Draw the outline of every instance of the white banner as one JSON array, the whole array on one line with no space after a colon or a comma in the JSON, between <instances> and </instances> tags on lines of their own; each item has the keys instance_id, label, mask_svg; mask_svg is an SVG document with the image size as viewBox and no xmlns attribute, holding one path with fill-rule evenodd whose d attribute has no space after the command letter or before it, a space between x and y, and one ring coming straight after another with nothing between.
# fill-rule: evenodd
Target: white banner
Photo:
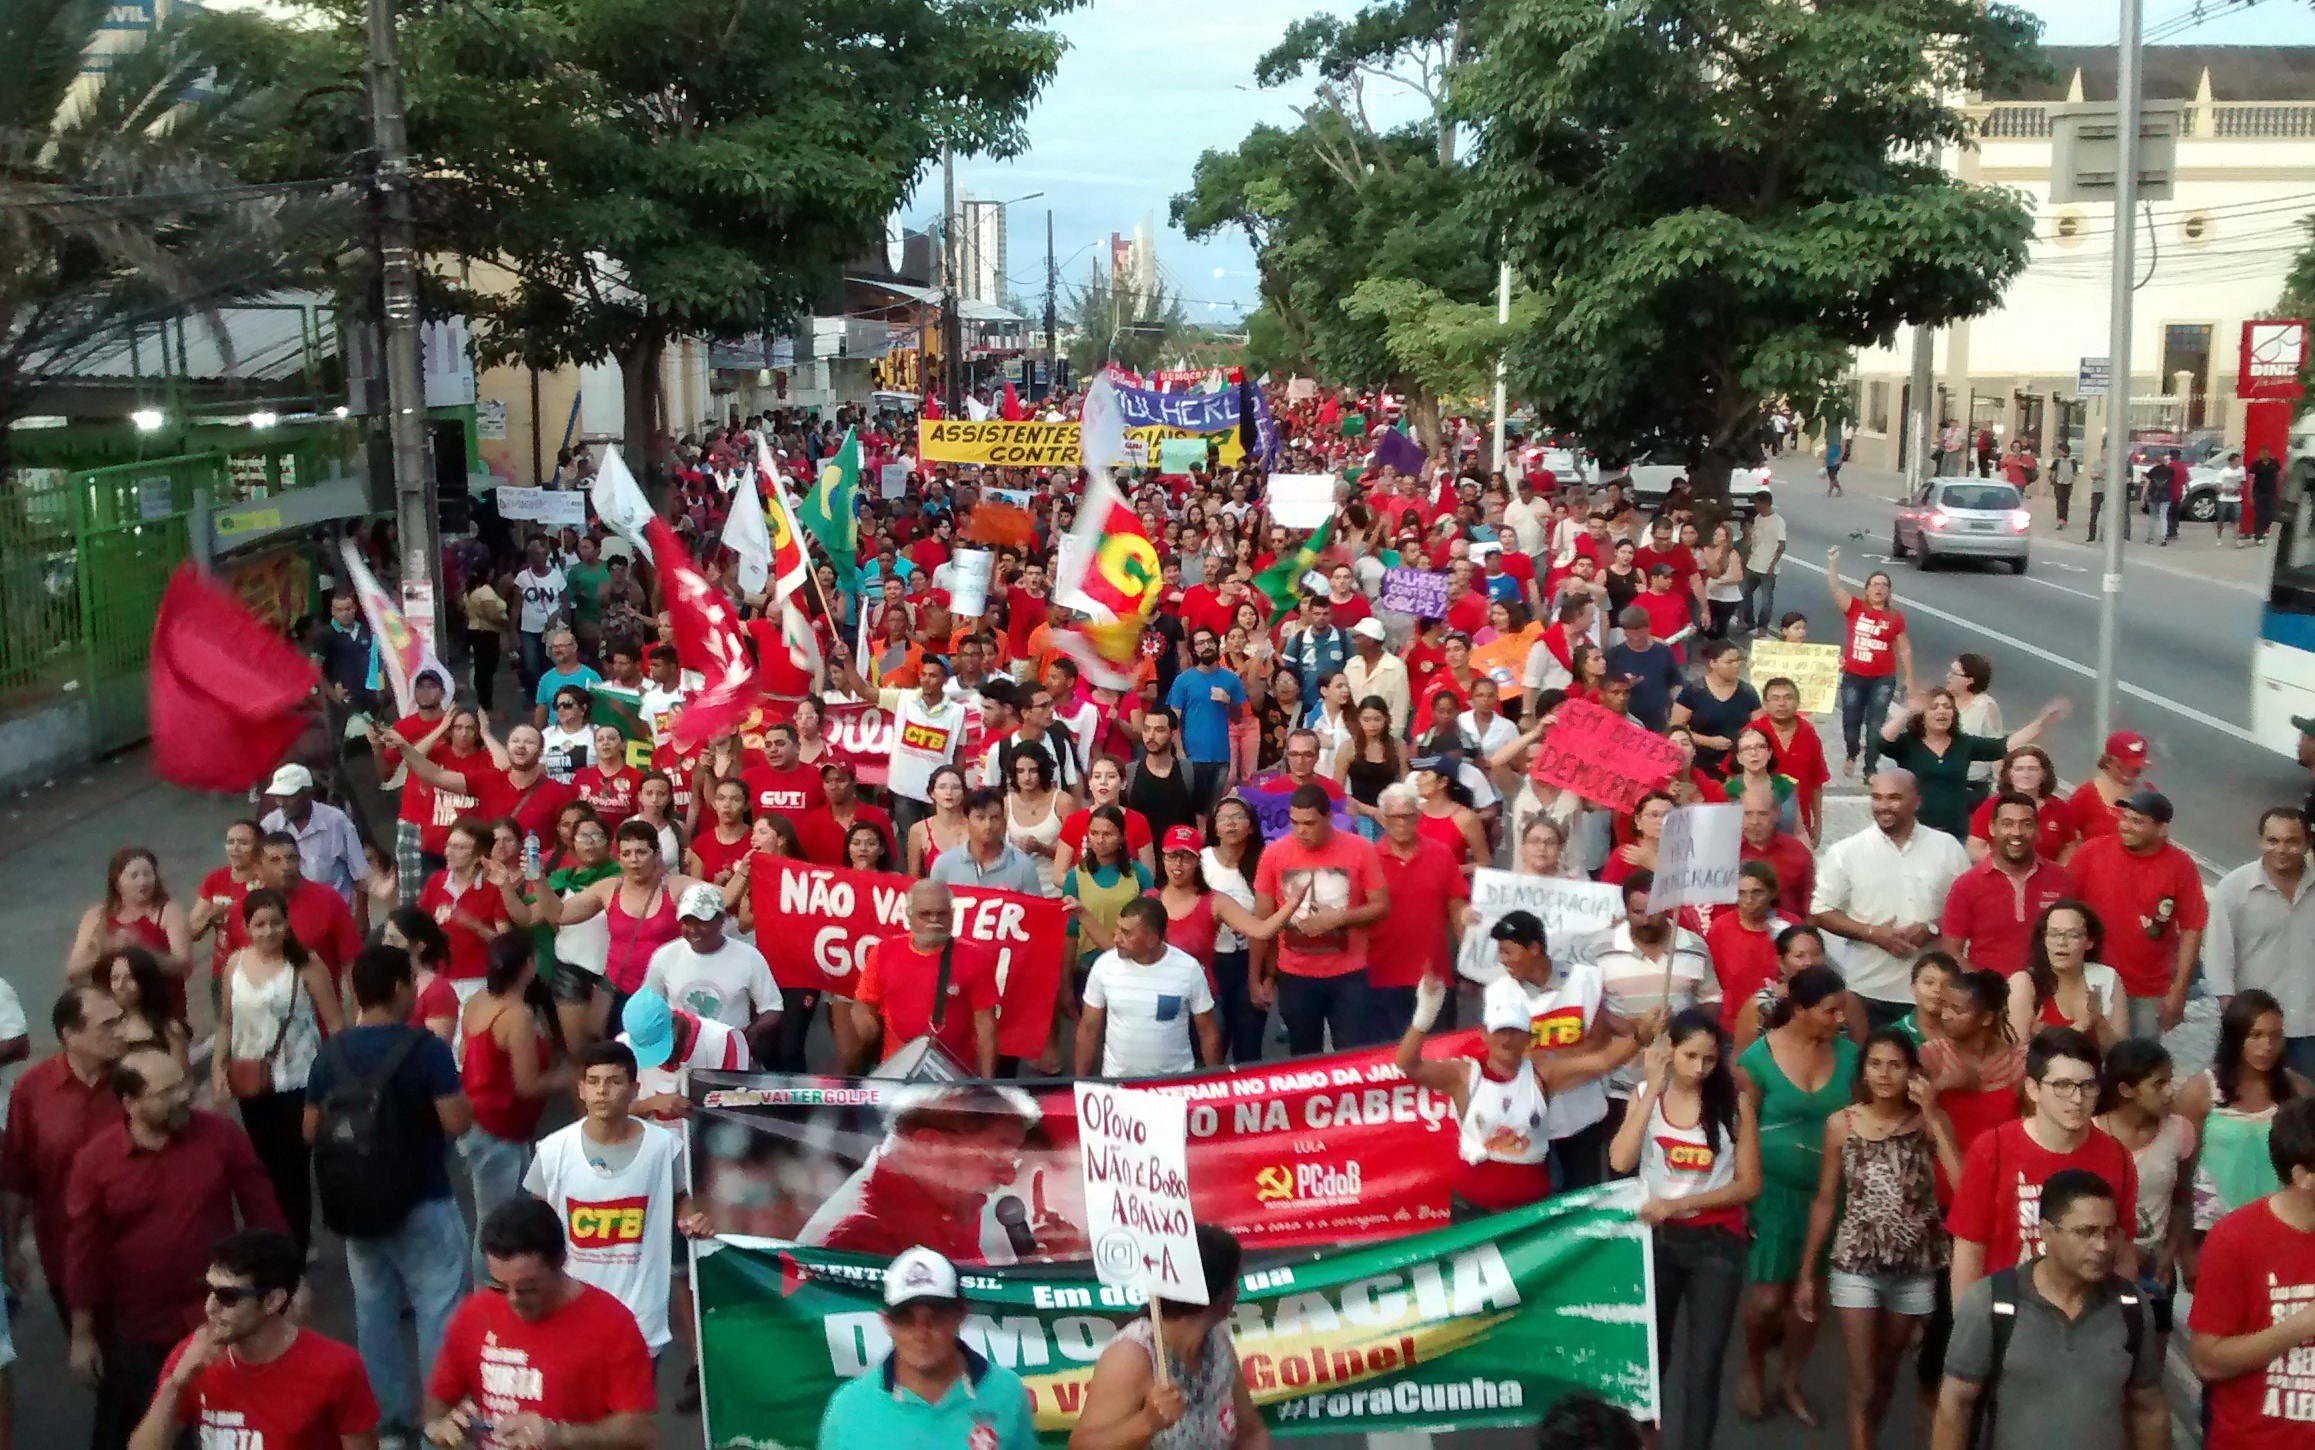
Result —
<instances>
[{"instance_id":1,"label":"white banner","mask_svg":"<svg viewBox=\"0 0 2315 1450\"><path fill-rule=\"evenodd\" d=\"M993 551L984 549L958 549L951 559L954 571L951 593L951 614L958 616L979 616L986 608L994 558Z\"/></svg>"},{"instance_id":2,"label":"white banner","mask_svg":"<svg viewBox=\"0 0 2315 1450\"><path fill-rule=\"evenodd\" d=\"M1619 887L1578 879L1521 875L1491 868L1477 869L1471 884L1471 919L1463 936L1457 971L1465 978L1485 985L1504 975L1489 931L1502 917L1517 909L1532 912L1544 923L1547 951L1556 958L1571 957L1576 944L1614 925L1622 916L1622 895Z\"/></svg>"},{"instance_id":3,"label":"white banner","mask_svg":"<svg viewBox=\"0 0 2315 1450\"><path fill-rule=\"evenodd\" d=\"M1075 1095L1084 1199L1092 1259L1101 1283L1138 1288L1165 1299L1203 1305L1209 1301L1195 1238L1186 1149L1188 1099L1159 1092L1078 1081Z\"/></svg>"},{"instance_id":4,"label":"white banner","mask_svg":"<svg viewBox=\"0 0 2315 1450\"><path fill-rule=\"evenodd\" d=\"M907 481L910 470L907 462L889 462L882 465L880 477L882 498L893 499L903 497L907 489Z\"/></svg>"},{"instance_id":5,"label":"white banner","mask_svg":"<svg viewBox=\"0 0 2315 1450\"><path fill-rule=\"evenodd\" d=\"M1331 474L1272 474L1267 483L1267 502L1272 521L1287 528L1316 530L1332 516L1335 503L1335 480Z\"/></svg>"},{"instance_id":6,"label":"white banner","mask_svg":"<svg viewBox=\"0 0 2315 1450\"><path fill-rule=\"evenodd\" d=\"M1742 807L1735 804L1703 804L1677 807L1671 811L1663 828L1653 886L1648 896L1651 913L1671 911L1683 906L1734 904L1740 859Z\"/></svg>"}]
</instances>

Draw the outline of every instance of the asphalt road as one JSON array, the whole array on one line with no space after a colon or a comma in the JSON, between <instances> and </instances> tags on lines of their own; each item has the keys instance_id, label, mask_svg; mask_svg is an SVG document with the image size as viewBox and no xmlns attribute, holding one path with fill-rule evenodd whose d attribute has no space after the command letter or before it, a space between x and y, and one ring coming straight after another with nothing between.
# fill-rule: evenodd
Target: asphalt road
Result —
<instances>
[{"instance_id":1,"label":"asphalt road","mask_svg":"<svg viewBox=\"0 0 2315 1450\"><path fill-rule=\"evenodd\" d=\"M1838 641L1842 635L1823 578L1826 548L1839 547L1841 574L1853 593L1875 569L1888 569L1913 642L1917 684L1935 686L1953 656L1967 650L1985 655L1994 665L1993 692L2013 729L2054 697L2066 697L2076 708L2043 739L2069 785L2093 771L2099 747L2091 717L2097 640L2100 551L2081 542L2082 513L2064 535L2050 528L2046 500L2038 507L2030 572L2014 577L2002 566L1947 563L1934 572L1888 559L1896 477L1849 469L1844 496L1827 498L1814 459L1778 461L1778 509L1787 516L1791 543L1778 582L1777 608L1806 611L1813 641ZM2260 809L2304 800L2308 777L2292 762L2250 739L2250 667L2268 552L2213 549L2208 526L2186 525L2190 538L2164 550L2135 541L2126 545L2117 662L2116 726L2142 732L2152 748L2148 779L2169 793L2177 812L2173 839L2220 872L2255 856L2255 822Z\"/></svg>"}]
</instances>

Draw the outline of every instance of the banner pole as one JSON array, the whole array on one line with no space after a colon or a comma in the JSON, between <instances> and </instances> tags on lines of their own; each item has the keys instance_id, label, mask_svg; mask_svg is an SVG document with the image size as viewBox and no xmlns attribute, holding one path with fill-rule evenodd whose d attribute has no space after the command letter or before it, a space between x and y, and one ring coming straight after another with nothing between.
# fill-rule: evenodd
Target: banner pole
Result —
<instances>
[{"instance_id":1,"label":"banner pole","mask_svg":"<svg viewBox=\"0 0 2315 1450\"><path fill-rule=\"evenodd\" d=\"M1155 1376L1161 1386L1170 1384L1170 1372L1157 1295L1153 1290L1147 1294L1148 1309L1152 1329L1153 1351L1152 1357Z\"/></svg>"}]
</instances>

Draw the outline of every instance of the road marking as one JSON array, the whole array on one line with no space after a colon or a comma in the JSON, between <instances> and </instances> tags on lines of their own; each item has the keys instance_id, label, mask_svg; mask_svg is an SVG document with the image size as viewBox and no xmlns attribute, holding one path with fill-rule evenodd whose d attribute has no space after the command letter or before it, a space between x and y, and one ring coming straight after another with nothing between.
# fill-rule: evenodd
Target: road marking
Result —
<instances>
[{"instance_id":1,"label":"road marking","mask_svg":"<svg viewBox=\"0 0 2315 1450\"><path fill-rule=\"evenodd\" d=\"M2034 644L1966 618L1914 600L1907 600L1901 608L1918 612L1971 631L2093 681L2097 676L2091 668ZM2117 681L2120 692L2258 748L2262 743L2248 730L2176 700L2154 693L2127 681ZM1823 575L1824 566L1789 556L1782 561ZM1842 575L1842 582L1860 594L1865 586L1861 580Z\"/></svg>"},{"instance_id":2,"label":"road marking","mask_svg":"<svg viewBox=\"0 0 2315 1450\"><path fill-rule=\"evenodd\" d=\"M2027 582L2095 602L2099 599L2098 595L2027 574L2024 578Z\"/></svg>"}]
</instances>

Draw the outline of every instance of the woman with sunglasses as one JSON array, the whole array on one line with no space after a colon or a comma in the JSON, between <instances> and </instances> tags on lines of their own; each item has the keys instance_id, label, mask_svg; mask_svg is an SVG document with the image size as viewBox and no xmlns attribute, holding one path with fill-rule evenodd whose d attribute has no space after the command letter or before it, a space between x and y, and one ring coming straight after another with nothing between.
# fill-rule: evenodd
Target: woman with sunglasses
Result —
<instances>
[{"instance_id":1,"label":"woman with sunglasses","mask_svg":"<svg viewBox=\"0 0 2315 1450\"><path fill-rule=\"evenodd\" d=\"M548 723L541 732L541 758L547 775L559 784L569 786L580 768L588 764L593 750L593 734L588 719L589 695L585 687L566 686L556 690Z\"/></svg>"}]
</instances>

